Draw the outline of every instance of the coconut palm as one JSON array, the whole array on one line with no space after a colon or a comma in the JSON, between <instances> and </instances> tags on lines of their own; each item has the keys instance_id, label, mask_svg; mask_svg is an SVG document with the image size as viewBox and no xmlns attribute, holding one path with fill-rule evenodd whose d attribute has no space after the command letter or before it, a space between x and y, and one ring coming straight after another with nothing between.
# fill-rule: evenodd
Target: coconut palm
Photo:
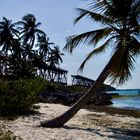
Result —
<instances>
[{"instance_id":1,"label":"coconut palm","mask_svg":"<svg viewBox=\"0 0 140 140\"><path fill-rule=\"evenodd\" d=\"M59 64L63 62L63 61L61 56L64 55L61 51L60 52L59 46L54 46L53 50L52 48L48 56L47 60L48 70L48 74L51 80L49 81L54 81L55 75L55 73L52 73L51 75L51 70L53 70L54 68L54 70L61 65Z\"/></svg>"},{"instance_id":2,"label":"coconut palm","mask_svg":"<svg viewBox=\"0 0 140 140\"><path fill-rule=\"evenodd\" d=\"M48 66L53 68L54 67L59 67L59 64L63 62L63 61L61 56L65 54L61 52L59 48L59 46L54 46L53 50L52 48L47 59Z\"/></svg>"},{"instance_id":3,"label":"coconut palm","mask_svg":"<svg viewBox=\"0 0 140 140\"><path fill-rule=\"evenodd\" d=\"M41 56L43 56L44 62L46 60L51 49L50 46L51 45L55 44L53 42L49 42L49 38L46 38L46 35L44 34L41 35L37 34L38 37L36 47L38 47L38 51Z\"/></svg>"},{"instance_id":4,"label":"coconut palm","mask_svg":"<svg viewBox=\"0 0 140 140\"><path fill-rule=\"evenodd\" d=\"M111 57L109 61L91 88L84 94L82 98L81 98L68 110L61 115L51 120L42 122L42 126L53 127L61 127L79 111L87 102L91 97L95 97L100 94L100 89L103 82L109 77L112 83L117 83L122 84L131 77L131 72L134 68L134 63L137 57L140 53L140 44L139 40L140 30L140 0L94 0L90 5L89 9L78 9L80 15L76 18L75 23L79 22L83 17L87 17L100 24L102 28L95 30L86 32L78 35L70 36L67 41L67 43L64 49L72 53L77 46L83 42L95 47L88 55L84 61L81 65L79 69L82 70L86 62L91 58L96 55L106 51L108 48L112 48L113 52ZM102 44L100 46L99 44L102 40Z\"/></svg>"},{"instance_id":5,"label":"coconut palm","mask_svg":"<svg viewBox=\"0 0 140 140\"><path fill-rule=\"evenodd\" d=\"M15 44L16 40L15 37L18 37L19 33L19 31L15 29L16 24L14 23L12 23L12 21L7 19L6 17L3 17L3 21L0 22L0 45L2 48L1 47L1 52L5 53L3 54L7 56L8 55L8 51L10 51L12 53L14 48L13 48Z\"/></svg>"},{"instance_id":6,"label":"coconut palm","mask_svg":"<svg viewBox=\"0 0 140 140\"><path fill-rule=\"evenodd\" d=\"M23 39L23 45L27 46L26 45L27 43L32 47L33 47L35 39L35 36L38 34L45 34L44 32L37 28L42 24L40 22L36 23L36 19L34 15L30 14L26 14L28 15L23 16L22 21L17 22L18 25L19 23L20 27L18 27L21 31L21 39Z\"/></svg>"},{"instance_id":7,"label":"coconut palm","mask_svg":"<svg viewBox=\"0 0 140 140\"><path fill-rule=\"evenodd\" d=\"M61 52L58 45L53 47L55 48L53 49L51 49L51 55L53 59L56 63L56 65L57 63L59 68L59 64L63 62L61 55L62 56L65 54Z\"/></svg>"},{"instance_id":8,"label":"coconut palm","mask_svg":"<svg viewBox=\"0 0 140 140\"><path fill-rule=\"evenodd\" d=\"M16 55L17 55L20 45L19 47L18 42L19 44L18 38L19 32L16 28L16 23L11 23L13 22L5 17L3 17L3 21L0 22L0 49L1 47L0 51L0 55L5 59L1 60L1 66L3 67L2 70L4 75L6 75L8 68L8 63L7 61L9 56L10 59Z\"/></svg>"}]
</instances>

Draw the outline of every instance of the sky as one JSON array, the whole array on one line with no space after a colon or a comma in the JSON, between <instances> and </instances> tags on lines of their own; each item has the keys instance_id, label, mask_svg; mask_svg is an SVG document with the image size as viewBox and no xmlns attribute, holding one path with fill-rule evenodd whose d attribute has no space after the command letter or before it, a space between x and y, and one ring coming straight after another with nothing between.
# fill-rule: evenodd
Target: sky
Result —
<instances>
[{"instance_id":1,"label":"sky","mask_svg":"<svg viewBox=\"0 0 140 140\"><path fill-rule=\"evenodd\" d=\"M96 24L87 19L82 21L75 25L73 23L74 20L78 15L76 8L86 8L87 4L88 4L87 1L83 0L21 0L23 1L15 0L0 0L1 5L0 6L0 22L4 16L5 17L9 19L10 19L14 22L21 20L23 16L27 14L32 14L36 16L37 22L41 22L42 23L40 27L47 35L50 39L50 41L56 43L54 44L59 45L61 50L62 50L66 43L66 39L68 36L81 33L99 28L99 25ZM63 64L61 64L61 68L68 70L68 83L71 84L71 75L75 75L78 74L92 79L95 80L103 69L105 65L108 61L111 55L110 51L105 53L105 54L97 56L92 59L87 63L83 72L84 73L78 73L77 71L80 65L85 58L88 53L93 49L93 46L87 46L81 45L79 48L75 49L73 53L69 55L66 51L64 56L63 57ZM136 62L135 67L136 67L134 71L132 73L132 78L123 85L118 86L114 85L113 86L117 88L129 89L133 88L140 88L140 57L139 57ZM107 84L109 84L109 81L106 81Z\"/></svg>"}]
</instances>

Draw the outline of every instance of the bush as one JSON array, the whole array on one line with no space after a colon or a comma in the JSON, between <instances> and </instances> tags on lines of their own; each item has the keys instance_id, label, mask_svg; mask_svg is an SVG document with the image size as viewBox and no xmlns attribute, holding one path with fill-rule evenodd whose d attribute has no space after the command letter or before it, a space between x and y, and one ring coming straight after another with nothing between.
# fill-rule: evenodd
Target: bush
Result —
<instances>
[{"instance_id":1,"label":"bush","mask_svg":"<svg viewBox=\"0 0 140 140\"><path fill-rule=\"evenodd\" d=\"M37 93L43 89L47 83L45 80L38 78L37 79L27 80L21 80L11 81L7 82L7 81L2 83L0 87L0 114L3 115L18 115L28 113L32 111L32 110L36 108L37 107L33 104L37 103Z\"/></svg>"}]
</instances>

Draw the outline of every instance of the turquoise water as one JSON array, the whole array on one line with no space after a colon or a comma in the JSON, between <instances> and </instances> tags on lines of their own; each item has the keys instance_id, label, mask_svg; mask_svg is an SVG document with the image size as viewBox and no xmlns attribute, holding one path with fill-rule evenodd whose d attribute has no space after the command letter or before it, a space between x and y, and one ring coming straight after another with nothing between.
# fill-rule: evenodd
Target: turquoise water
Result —
<instances>
[{"instance_id":1,"label":"turquoise water","mask_svg":"<svg viewBox=\"0 0 140 140\"><path fill-rule=\"evenodd\" d=\"M121 89L123 90L119 89L118 90L110 91L106 92L109 93L118 93L120 95L135 95L133 96L137 95L140 95L140 89Z\"/></svg>"},{"instance_id":2,"label":"turquoise water","mask_svg":"<svg viewBox=\"0 0 140 140\"><path fill-rule=\"evenodd\" d=\"M140 110L140 89L128 89L126 90L122 90L110 91L107 93L118 93L119 95L123 95L127 97L123 98L125 97L122 98L120 98L114 99L112 100L113 104L112 106L114 107L123 108L138 110Z\"/></svg>"}]
</instances>

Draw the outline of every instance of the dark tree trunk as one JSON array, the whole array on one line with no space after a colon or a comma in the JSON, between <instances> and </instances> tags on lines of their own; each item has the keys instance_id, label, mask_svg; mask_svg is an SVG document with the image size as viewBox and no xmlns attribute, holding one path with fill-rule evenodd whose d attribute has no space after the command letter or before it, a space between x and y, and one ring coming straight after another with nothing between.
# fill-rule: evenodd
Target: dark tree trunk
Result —
<instances>
[{"instance_id":1,"label":"dark tree trunk","mask_svg":"<svg viewBox=\"0 0 140 140\"><path fill-rule=\"evenodd\" d=\"M57 127L61 127L73 117L80 109L84 107L91 97L92 96L93 98L96 97L97 93L99 96L100 92L98 91L100 91L102 84L106 79L108 77L110 69L112 65L112 63L116 57L115 58L115 53L110 60L101 73L93 85L79 100L69 109L61 115L51 120L46 120L48 121L41 122L41 126L45 127L49 127L53 128Z\"/></svg>"}]
</instances>

